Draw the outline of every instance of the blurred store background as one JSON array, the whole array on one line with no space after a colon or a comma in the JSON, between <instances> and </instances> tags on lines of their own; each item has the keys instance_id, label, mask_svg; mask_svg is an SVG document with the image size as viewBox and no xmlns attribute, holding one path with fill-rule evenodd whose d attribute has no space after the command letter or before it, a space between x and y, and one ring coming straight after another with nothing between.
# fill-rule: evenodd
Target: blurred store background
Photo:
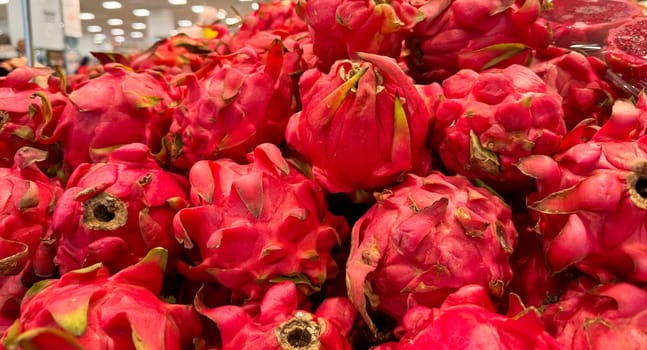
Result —
<instances>
[{"instance_id":1,"label":"blurred store background","mask_svg":"<svg viewBox=\"0 0 647 350\"><path fill-rule=\"evenodd\" d=\"M144 50L161 38L175 34L179 31L190 31L193 26L215 21L228 25L235 31L242 17L257 8L259 0L122 0L117 1L89 0L28 0L32 23L34 58L36 62L45 65L56 65L64 61L69 70L93 51L126 53ZM0 0L0 55L21 55L19 48L25 38L22 6L25 0Z\"/></svg>"}]
</instances>

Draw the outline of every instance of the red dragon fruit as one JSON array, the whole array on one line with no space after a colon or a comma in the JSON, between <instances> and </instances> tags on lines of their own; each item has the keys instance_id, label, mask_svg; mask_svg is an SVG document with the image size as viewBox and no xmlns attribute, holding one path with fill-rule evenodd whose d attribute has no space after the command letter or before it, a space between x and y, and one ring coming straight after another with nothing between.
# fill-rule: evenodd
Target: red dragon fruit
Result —
<instances>
[{"instance_id":1,"label":"red dragon fruit","mask_svg":"<svg viewBox=\"0 0 647 350\"><path fill-rule=\"evenodd\" d=\"M166 265L166 251L157 247L137 264L110 277L109 270L99 264L66 273L59 280L45 280L34 285L22 301L20 318L4 335L2 341L5 349L154 349L188 349L201 334L200 318L192 306L167 304L158 297L162 284L162 278Z\"/></svg>"},{"instance_id":2,"label":"red dragon fruit","mask_svg":"<svg viewBox=\"0 0 647 350\"><path fill-rule=\"evenodd\" d=\"M433 127L432 144L438 152L443 163L449 171L464 175L473 180L480 179L500 192L508 192L527 187L532 183L531 179L522 174L514 165L520 158L533 154L543 154L550 155L558 151L562 137L566 133L560 95L549 92L544 82L528 68L518 65L512 65L504 69L493 69L480 73L470 70L463 70L443 82L443 94L436 110L436 119Z\"/></svg>"},{"instance_id":3,"label":"red dragon fruit","mask_svg":"<svg viewBox=\"0 0 647 350\"><path fill-rule=\"evenodd\" d=\"M54 76L54 71L48 68L39 68L23 67L14 70L0 80L0 166L11 167L15 153L21 147L28 146L48 151L48 159L39 162L38 167L54 175L62 158L59 147L43 140L59 119L68 102L65 92L64 81ZM50 125L46 130L45 125Z\"/></svg>"},{"instance_id":4,"label":"red dragon fruit","mask_svg":"<svg viewBox=\"0 0 647 350\"><path fill-rule=\"evenodd\" d=\"M286 141L311 164L315 178L331 193L346 193L358 201L370 199L370 193L393 183L404 172L411 171L424 174L430 166L431 157L425 146L428 130L432 117L425 104L425 100L393 59L383 56L360 53L361 61L342 60L335 63L328 75L314 69L305 72L299 81L303 109L291 117L286 132Z\"/></svg>"},{"instance_id":5,"label":"red dragon fruit","mask_svg":"<svg viewBox=\"0 0 647 350\"><path fill-rule=\"evenodd\" d=\"M517 240L517 233L511 219L511 211L501 199L484 189L473 186L462 176L447 177L436 171L424 178L408 174L401 185L376 194L377 203L353 225L350 255L346 268L348 293L349 297L371 328L375 330L367 309L367 299L371 309L383 312L397 319L401 318L409 308L418 305L433 307L440 305L448 295L464 285L475 284L484 286L493 297L502 297L505 286L512 277L509 260Z\"/></svg>"},{"instance_id":6,"label":"red dragon fruit","mask_svg":"<svg viewBox=\"0 0 647 350\"><path fill-rule=\"evenodd\" d=\"M621 26L610 29L607 41L607 45L604 51L604 56L610 67L614 72L620 75L627 81L643 89L647 88L647 17L637 17Z\"/></svg>"},{"instance_id":7,"label":"red dragon fruit","mask_svg":"<svg viewBox=\"0 0 647 350\"><path fill-rule=\"evenodd\" d=\"M188 183L184 177L162 170L154 159L146 145L134 143L121 147L111 153L106 163L84 163L74 171L68 181L66 189L54 210L53 219L54 237L58 239L58 249L55 260L61 273L101 262L113 272L135 263L152 248L160 246L168 249L172 258L179 254L181 247L174 239L172 221L176 212L188 205Z\"/></svg>"},{"instance_id":8,"label":"red dragon fruit","mask_svg":"<svg viewBox=\"0 0 647 350\"><path fill-rule=\"evenodd\" d=\"M172 164L180 169L189 169L197 160L212 160L223 157L243 160L246 154L259 144L267 142L277 144L282 143L288 119L296 109L296 99L292 87L293 83L289 74L290 70L284 63L285 54L280 41L275 41L269 51L265 60L261 60L253 49L248 48L237 52L229 56L216 56L210 64L194 75L186 75L181 83L186 84L186 95L176 110L166 141Z\"/></svg>"},{"instance_id":9,"label":"red dragon fruit","mask_svg":"<svg viewBox=\"0 0 647 350\"><path fill-rule=\"evenodd\" d=\"M37 166L37 162L45 160L47 156L46 152L28 147L23 147L16 152L13 168L0 168L0 276L19 274L27 266L32 266L36 274L45 277L54 274L53 261L55 249L54 243L46 238L51 235L51 211L62 193L63 189L58 181L49 179Z\"/></svg>"},{"instance_id":10,"label":"red dragon fruit","mask_svg":"<svg viewBox=\"0 0 647 350\"><path fill-rule=\"evenodd\" d=\"M350 58L355 60L357 52L373 53L398 58L401 52L402 42L406 33L412 29L414 25L423 19L422 13L408 0L391 0L387 1L365 0L298 0L297 5L297 11L307 24L313 41L314 54L319 58L318 68L327 73L335 61Z\"/></svg>"},{"instance_id":11,"label":"red dragon fruit","mask_svg":"<svg viewBox=\"0 0 647 350\"><path fill-rule=\"evenodd\" d=\"M602 60L591 56L587 57L580 53L559 48L552 48L546 51L552 51L550 57L535 61L530 67L545 82L549 92L559 94L562 98L562 105L566 125L569 130L586 118L593 118L600 124L607 120L611 112L611 106L618 94L610 84L604 79L607 66Z\"/></svg>"},{"instance_id":12,"label":"red dragon fruit","mask_svg":"<svg viewBox=\"0 0 647 350\"><path fill-rule=\"evenodd\" d=\"M438 308L433 309L423 306L418 306L409 310L402 320L402 326L395 331L401 334L401 339L397 342L386 343L372 349L377 350L410 350L425 349L470 350L486 349L501 350L520 350L524 349L545 350L557 350L561 348L556 340L545 331L537 309L530 308L510 317L498 314L489 299L487 293L482 286L474 285L468 285L449 296L445 302Z\"/></svg>"},{"instance_id":13,"label":"red dragon fruit","mask_svg":"<svg viewBox=\"0 0 647 350\"><path fill-rule=\"evenodd\" d=\"M573 44L583 43L588 44L604 45L609 30L621 26L633 17L642 15L643 7L634 0L551 0L546 2L545 8L541 16L547 20L553 36L553 40L558 46L568 47Z\"/></svg>"},{"instance_id":14,"label":"red dragon fruit","mask_svg":"<svg viewBox=\"0 0 647 350\"><path fill-rule=\"evenodd\" d=\"M637 107L626 101L617 101L610 119L591 136L581 130L587 128L585 124L573 130L574 137L567 136L569 146L552 158L545 155L535 155L522 159L518 165L519 169L536 180L538 190L527 197L528 207L539 216L536 228L542 237L546 259L553 272L558 272L572 266L602 281L625 278L635 281L647 282L647 242L643 230L643 222L647 213L647 138L645 132L647 117L647 98L642 94Z\"/></svg>"},{"instance_id":15,"label":"red dragon fruit","mask_svg":"<svg viewBox=\"0 0 647 350\"><path fill-rule=\"evenodd\" d=\"M357 313L352 304L346 298L329 298L324 300L314 313L299 308L297 288L293 282L285 281L271 287L264 296L258 314L250 315L246 310L238 306L230 305L213 308L206 307L198 296L195 303L196 308L201 315L205 316L216 324L220 332L221 344L217 349L222 350L245 350L249 349L268 350L295 350L299 349L326 350L352 350L348 337L351 330Z\"/></svg>"},{"instance_id":16,"label":"red dragon fruit","mask_svg":"<svg viewBox=\"0 0 647 350\"><path fill-rule=\"evenodd\" d=\"M162 137L166 134L171 123L171 103L167 83L161 74L148 71L142 72L133 72L130 68L116 64L107 64L103 75L88 81L76 90L68 94L73 106L64 112L52 135L47 135L49 143L59 141L63 145L64 160L73 169L85 162L96 161L105 161L112 150L126 144L137 142L146 144L155 154L161 151Z\"/></svg>"},{"instance_id":17,"label":"red dragon fruit","mask_svg":"<svg viewBox=\"0 0 647 350\"><path fill-rule=\"evenodd\" d=\"M425 20L416 25L412 34L407 36L405 60L412 76L419 82L440 81L462 69L472 69L478 71L493 67L505 67L513 63L522 64L531 59L532 49L544 49L549 43L549 34L539 16L541 8L541 0L444 0L424 2L420 10L425 14Z\"/></svg>"},{"instance_id":18,"label":"red dragon fruit","mask_svg":"<svg viewBox=\"0 0 647 350\"><path fill-rule=\"evenodd\" d=\"M555 336L560 345L564 349L582 350L625 349L643 349L647 343L647 291L635 285L623 282L614 284L604 284L591 287L586 283L576 284L563 295L558 303L546 306L543 316L548 332Z\"/></svg>"},{"instance_id":19,"label":"red dragon fruit","mask_svg":"<svg viewBox=\"0 0 647 350\"><path fill-rule=\"evenodd\" d=\"M348 226L343 218L330 214L327 209L324 191L312 180L307 178L285 160L276 146L263 143L247 156L251 164L240 165L229 159L196 162L189 174L192 207L180 210L174 220L176 237L187 248L196 248L192 263L180 263L179 270L191 279L217 282L234 291L234 299L243 299L259 300L267 288L274 282L286 279L295 281L306 294L319 289L324 282L333 277L337 269L334 261L331 257L331 249L341 244L348 231Z\"/></svg>"}]
</instances>

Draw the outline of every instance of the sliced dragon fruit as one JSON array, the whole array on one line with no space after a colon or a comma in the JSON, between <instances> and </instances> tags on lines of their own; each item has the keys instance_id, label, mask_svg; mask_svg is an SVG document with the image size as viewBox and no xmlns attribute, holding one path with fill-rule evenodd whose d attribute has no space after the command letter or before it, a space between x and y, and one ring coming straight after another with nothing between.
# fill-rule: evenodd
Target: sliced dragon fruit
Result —
<instances>
[{"instance_id":1,"label":"sliced dragon fruit","mask_svg":"<svg viewBox=\"0 0 647 350\"><path fill-rule=\"evenodd\" d=\"M639 88L647 88L647 17L638 17L620 26L609 31L605 53L605 58L612 70L622 76L625 80Z\"/></svg>"}]
</instances>

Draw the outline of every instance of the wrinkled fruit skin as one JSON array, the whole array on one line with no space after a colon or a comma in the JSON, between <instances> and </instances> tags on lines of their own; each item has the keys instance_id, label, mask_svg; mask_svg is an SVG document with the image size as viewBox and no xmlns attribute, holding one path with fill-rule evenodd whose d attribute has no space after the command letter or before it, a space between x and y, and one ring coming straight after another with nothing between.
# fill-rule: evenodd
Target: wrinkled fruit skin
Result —
<instances>
[{"instance_id":1,"label":"wrinkled fruit skin","mask_svg":"<svg viewBox=\"0 0 647 350\"><path fill-rule=\"evenodd\" d=\"M566 139L570 143L564 146L564 150L553 158L541 155L527 157L519 162L519 169L536 180L538 190L527 197L528 206L538 219L536 227L542 236L546 259L553 272L558 272L572 266L602 281L624 278L635 281L647 281L647 243L644 233L643 223L647 214L647 201L644 186L647 176L647 138L644 134L647 117L644 94L639 100L640 108L627 101L617 100L610 120L602 127L591 127L583 126L575 129Z\"/></svg>"},{"instance_id":2,"label":"wrinkled fruit skin","mask_svg":"<svg viewBox=\"0 0 647 350\"><path fill-rule=\"evenodd\" d=\"M352 350L348 337L353 325L357 313L352 304L345 298L329 298L324 300L314 313L299 308L297 288L293 282L285 281L272 286L266 293L261 303L259 312L251 316L245 309L233 305L229 305L210 309L203 304L198 294L195 304L198 312L216 324L220 332L222 346L217 349L225 350L245 350L249 349L270 350L296 349L313 350Z\"/></svg>"},{"instance_id":3,"label":"wrinkled fruit skin","mask_svg":"<svg viewBox=\"0 0 647 350\"><path fill-rule=\"evenodd\" d=\"M55 260L61 273L101 262L113 272L135 263L151 249L158 246L168 249L172 259L179 254L181 247L174 239L172 221L175 213L188 205L188 184L185 178L161 169L154 159L145 145L135 143L120 148L111 153L106 163L83 163L71 175L64 193L54 211L53 218L54 237L59 241Z\"/></svg>"},{"instance_id":4,"label":"wrinkled fruit skin","mask_svg":"<svg viewBox=\"0 0 647 350\"><path fill-rule=\"evenodd\" d=\"M433 128L431 143L438 152L443 163L449 171L464 175L472 180L480 180L502 192L509 192L529 187L532 182L530 178L520 173L514 165L523 157L535 154L552 155L558 151L562 137L566 132L563 114L561 97L554 93L549 92L544 82L528 68L517 65L512 65L504 69L493 69L480 73L470 70L463 70L443 81L443 95L436 109L436 118Z\"/></svg>"},{"instance_id":5,"label":"wrinkled fruit skin","mask_svg":"<svg viewBox=\"0 0 647 350\"><path fill-rule=\"evenodd\" d=\"M547 306L542 316L548 332L556 338L562 348L577 350L583 349L598 350L614 348L619 349L642 349L647 342L647 291L629 283L604 284L591 287L589 283L581 283L575 285L564 294L557 303Z\"/></svg>"},{"instance_id":6,"label":"wrinkled fruit skin","mask_svg":"<svg viewBox=\"0 0 647 350\"><path fill-rule=\"evenodd\" d=\"M355 59L358 52L363 52L377 54L395 58L399 57L404 37L415 25L423 19L423 15L410 1L404 0L383 1L367 0L298 0L297 5L297 11L307 24L313 43L313 50L319 61L317 67L324 72L328 71L335 61L346 59Z\"/></svg>"},{"instance_id":7,"label":"wrinkled fruit skin","mask_svg":"<svg viewBox=\"0 0 647 350\"><path fill-rule=\"evenodd\" d=\"M21 316L1 339L5 349L84 349L88 350L115 349L187 349L201 333L201 326L198 314L191 306L165 303L157 295L162 287L162 278L166 265L166 251L157 247L137 264L129 267L112 276L106 268L99 263L83 269L68 272L59 279L42 281L34 285L27 293L21 304Z\"/></svg>"},{"instance_id":8,"label":"wrinkled fruit skin","mask_svg":"<svg viewBox=\"0 0 647 350\"><path fill-rule=\"evenodd\" d=\"M376 194L377 203L353 225L350 255L346 268L349 297L370 326L375 329L367 313L367 299L371 309L379 310L399 320L412 306L421 305L432 307L439 306L450 293L467 284L483 285L493 297L502 297L505 286L512 277L509 260L517 240L517 233L511 219L511 211L502 200L484 189L473 186L462 176L447 177L436 171L424 178L409 174L399 186Z\"/></svg>"},{"instance_id":9,"label":"wrinkled fruit skin","mask_svg":"<svg viewBox=\"0 0 647 350\"><path fill-rule=\"evenodd\" d=\"M0 168L0 276L14 275L19 274L26 266L31 266L37 275L45 277L52 275L54 271L53 260L55 249L54 242L47 239L52 233L52 210L63 191L60 182L50 179L38 169L37 162L47 159L47 152L28 147L23 147L16 152L13 168Z\"/></svg>"},{"instance_id":10,"label":"wrinkled fruit skin","mask_svg":"<svg viewBox=\"0 0 647 350\"><path fill-rule=\"evenodd\" d=\"M63 148L65 162L73 170L82 163L105 161L111 151L121 146L132 143L144 143L155 153L161 152L162 138L167 132L171 121L171 100L168 90L168 84L161 74L150 71L135 72L124 66L117 64L106 64L104 74L88 81L69 94L71 105L62 115L52 134L48 136L48 142L60 142Z\"/></svg>"},{"instance_id":11,"label":"wrinkled fruit skin","mask_svg":"<svg viewBox=\"0 0 647 350\"><path fill-rule=\"evenodd\" d=\"M379 190L395 182L403 172L426 173L431 163L430 154L425 147L427 133L432 117L420 93L394 60L387 57L360 53L361 61L351 61L345 60L336 62L328 75L316 70L310 70L304 73L300 81L303 109L291 117L286 132L286 142L311 164L313 174L326 190L332 193L346 193L357 201L367 201L372 191Z\"/></svg>"},{"instance_id":12,"label":"wrinkled fruit skin","mask_svg":"<svg viewBox=\"0 0 647 350\"><path fill-rule=\"evenodd\" d=\"M480 71L493 67L505 67L511 64L524 64L531 57L532 49L543 49L549 44L549 34L545 25L539 18L542 4L540 0L521 0L511 1L489 0L443 0L426 2L420 9L425 15L425 19L414 27L413 33L407 36L405 43L408 53L404 58L411 75L418 83L439 82L462 69L469 69Z\"/></svg>"},{"instance_id":13,"label":"wrinkled fruit skin","mask_svg":"<svg viewBox=\"0 0 647 350\"><path fill-rule=\"evenodd\" d=\"M324 191L312 180L307 178L285 160L276 146L264 143L248 155L249 164L238 164L229 159L196 162L188 176L191 183L191 202L193 206L179 211L174 220L175 237L187 248L196 248L192 264L181 263L178 268L189 279L217 282L232 290L235 299L246 299L259 300L272 283L283 279L294 280L307 295L319 289L324 282L336 275L337 267L331 256L331 249L338 246L348 234L348 225L342 217L332 215L327 209Z\"/></svg>"},{"instance_id":14,"label":"wrinkled fruit skin","mask_svg":"<svg viewBox=\"0 0 647 350\"><path fill-rule=\"evenodd\" d=\"M397 342L383 344L374 348L376 350L415 350L419 349L472 350L482 349L513 350L529 349L542 350L557 350L561 347L544 329L537 310L527 309L514 316L506 316L498 314L488 298L487 293L481 286L468 285L449 296L445 302L438 308L430 308L422 306L418 306L409 310L402 320L402 325L396 332L401 333L401 339Z\"/></svg>"},{"instance_id":15,"label":"wrinkled fruit skin","mask_svg":"<svg viewBox=\"0 0 647 350\"><path fill-rule=\"evenodd\" d=\"M263 60L252 48L247 47L229 56L217 56L197 74L185 76L183 84L187 85L185 93L180 102L182 108L176 109L170 130L165 140L170 156L170 161L175 167L188 170L198 160L214 160L220 158L231 158L241 161L245 160L245 155L258 145L266 142L278 144L282 142L288 120L296 108L292 87L291 71L281 42L275 39Z\"/></svg>"},{"instance_id":16,"label":"wrinkled fruit skin","mask_svg":"<svg viewBox=\"0 0 647 350\"><path fill-rule=\"evenodd\" d=\"M630 21L609 31L604 56L610 67L614 72L619 74L627 81L636 85L638 89L647 87L647 45L645 42L647 39L647 17L637 17Z\"/></svg>"},{"instance_id":17,"label":"wrinkled fruit skin","mask_svg":"<svg viewBox=\"0 0 647 350\"><path fill-rule=\"evenodd\" d=\"M552 0L550 6L546 6L541 15L546 20L551 29L553 42L558 46L567 47L573 44L590 44L603 46L605 42L610 29L616 28L629 21L632 17L641 16L643 8L637 1L629 0Z\"/></svg>"}]
</instances>

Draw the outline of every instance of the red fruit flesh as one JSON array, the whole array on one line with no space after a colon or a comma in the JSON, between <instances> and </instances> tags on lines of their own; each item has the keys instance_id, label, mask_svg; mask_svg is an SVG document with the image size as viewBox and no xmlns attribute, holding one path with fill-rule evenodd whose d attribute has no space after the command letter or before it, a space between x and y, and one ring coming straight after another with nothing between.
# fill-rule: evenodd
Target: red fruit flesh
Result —
<instances>
[{"instance_id":1,"label":"red fruit flesh","mask_svg":"<svg viewBox=\"0 0 647 350\"><path fill-rule=\"evenodd\" d=\"M647 17L637 17L621 26L609 31L609 35L607 39L607 47L605 53L605 57L611 69L622 76L625 80L636 85L638 89L647 87Z\"/></svg>"}]
</instances>

